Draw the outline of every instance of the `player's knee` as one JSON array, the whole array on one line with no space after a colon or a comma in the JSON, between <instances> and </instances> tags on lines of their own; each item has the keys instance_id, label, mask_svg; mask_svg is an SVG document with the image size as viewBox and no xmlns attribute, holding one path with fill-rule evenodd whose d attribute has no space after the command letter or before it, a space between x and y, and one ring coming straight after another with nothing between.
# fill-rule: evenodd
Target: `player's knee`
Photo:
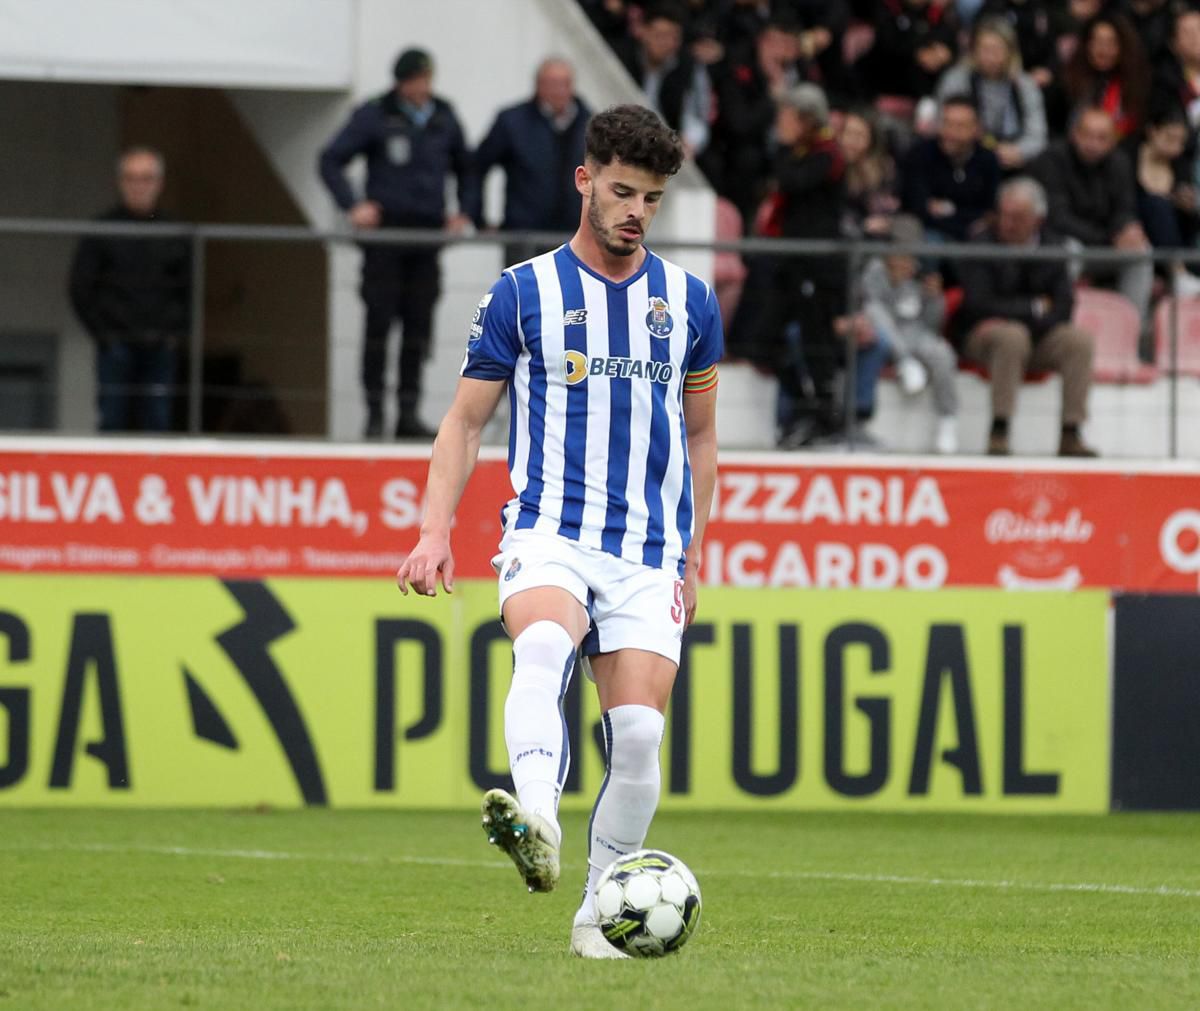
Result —
<instances>
[{"instance_id":1,"label":"player's knee","mask_svg":"<svg viewBox=\"0 0 1200 1011\"><path fill-rule=\"evenodd\" d=\"M612 730L610 765L613 775L622 775L638 779L649 779L656 775L659 767L659 754L665 723L663 715L652 707L637 705L623 705L609 710L607 717Z\"/></svg>"},{"instance_id":2,"label":"player's knee","mask_svg":"<svg viewBox=\"0 0 1200 1011\"><path fill-rule=\"evenodd\" d=\"M549 671L560 677L564 676L569 662L573 664L576 648L574 642L564 627L550 620L540 620L532 623L519 634L513 642L514 660L514 681L526 672Z\"/></svg>"}]
</instances>

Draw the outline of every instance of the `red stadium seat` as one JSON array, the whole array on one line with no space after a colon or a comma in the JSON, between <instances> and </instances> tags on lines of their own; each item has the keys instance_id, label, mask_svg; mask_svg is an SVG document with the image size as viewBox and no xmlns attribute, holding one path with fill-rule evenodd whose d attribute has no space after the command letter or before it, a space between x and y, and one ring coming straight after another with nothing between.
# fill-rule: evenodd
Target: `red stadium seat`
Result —
<instances>
[{"instance_id":1,"label":"red stadium seat","mask_svg":"<svg viewBox=\"0 0 1200 1011\"><path fill-rule=\"evenodd\" d=\"M1095 342L1094 377L1097 382L1142 384L1152 382L1158 375L1156 367L1141 362L1138 357L1138 344L1141 327L1138 311L1129 299L1118 293L1092 287L1080 287L1075 290L1074 324L1093 335Z\"/></svg>"},{"instance_id":2,"label":"red stadium seat","mask_svg":"<svg viewBox=\"0 0 1200 1011\"><path fill-rule=\"evenodd\" d=\"M1179 374L1200 377L1200 297L1186 297L1178 299L1178 340L1177 363ZM1156 354L1157 365L1164 372L1171 372L1171 346L1170 342L1173 298L1168 297L1160 300L1155 314Z\"/></svg>"}]
</instances>

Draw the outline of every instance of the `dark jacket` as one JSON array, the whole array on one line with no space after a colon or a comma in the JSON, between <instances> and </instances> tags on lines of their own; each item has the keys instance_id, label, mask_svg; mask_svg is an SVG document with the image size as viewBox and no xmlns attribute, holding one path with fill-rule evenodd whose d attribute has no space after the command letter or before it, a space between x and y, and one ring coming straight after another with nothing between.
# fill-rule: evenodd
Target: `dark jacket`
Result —
<instances>
[{"instance_id":1,"label":"dark jacket","mask_svg":"<svg viewBox=\"0 0 1200 1011\"><path fill-rule=\"evenodd\" d=\"M839 146L832 137L825 135L803 152L789 151L781 152L776 163L778 234L786 238L830 239L839 237L845 202L844 162Z\"/></svg>"},{"instance_id":2,"label":"dark jacket","mask_svg":"<svg viewBox=\"0 0 1200 1011\"><path fill-rule=\"evenodd\" d=\"M497 164L505 170L506 182L503 229L573 230L578 225L581 199L574 182L574 169L583 163L585 131L591 112L578 98L574 119L560 132L542 112L536 100L532 99L501 111L475 154L476 185L468 211L478 226L483 227L481 189L487 173Z\"/></svg>"},{"instance_id":3,"label":"dark jacket","mask_svg":"<svg viewBox=\"0 0 1200 1011\"><path fill-rule=\"evenodd\" d=\"M917 142L910 150L901 173L901 202L904 210L920 218L926 227L935 229L958 241L965 241L970 235L971 227L993 209L1001 175L999 163L994 153L979 144L963 165L955 165L942 150L936 137ZM929 214L927 203L930 199L947 200L954 204L955 212L947 217L935 217Z\"/></svg>"},{"instance_id":4,"label":"dark jacket","mask_svg":"<svg viewBox=\"0 0 1200 1011\"><path fill-rule=\"evenodd\" d=\"M682 115L685 99L696 77L695 64L685 47L679 52L676 64L663 76L658 97L658 106L664 121L674 130L680 130L682 123ZM633 38L621 40L614 48L618 56L639 87L643 87L646 75L642 60L642 48Z\"/></svg>"},{"instance_id":5,"label":"dark jacket","mask_svg":"<svg viewBox=\"0 0 1200 1011\"><path fill-rule=\"evenodd\" d=\"M184 336L190 331L191 273L190 245L185 238L147 238L88 236L79 241L70 270L69 290L72 306L86 330L97 342L126 341L153 343ZM119 206L98 217L98 221L119 222L148 221ZM161 215L148 220L163 222Z\"/></svg>"},{"instance_id":6,"label":"dark jacket","mask_svg":"<svg viewBox=\"0 0 1200 1011\"><path fill-rule=\"evenodd\" d=\"M951 65L958 50L959 22L953 5L924 4L919 6L911 6L903 0L880 0L874 25L875 33L872 48L863 58L862 72L868 80L864 82L872 93L901 95L918 98L932 93L940 73L930 74L917 63L917 51L937 43L944 44L951 52Z\"/></svg>"},{"instance_id":7,"label":"dark jacket","mask_svg":"<svg viewBox=\"0 0 1200 1011\"><path fill-rule=\"evenodd\" d=\"M1107 246L1119 231L1137 218L1135 180L1128 158L1119 148L1095 165L1088 165L1081 161L1069 141L1061 140L1052 145L1030 165L1030 172L1046 189L1049 208L1047 223L1056 233L1079 240L1086 245Z\"/></svg>"},{"instance_id":8,"label":"dark jacket","mask_svg":"<svg viewBox=\"0 0 1200 1011\"><path fill-rule=\"evenodd\" d=\"M1011 252L995 261L969 260L960 262L957 267L965 297L955 320L955 343L960 346L974 326L986 319L1000 318L1026 324L1035 342L1056 326L1070 320L1074 304L1073 288L1065 262L1021 260L1019 248L1006 247ZM1034 301L1041 296L1049 296L1053 303L1049 311L1037 317L1034 312ZM974 241L999 244L993 230L987 229ZM1051 246L1060 244L1052 233L1044 232L1038 245Z\"/></svg>"},{"instance_id":9,"label":"dark jacket","mask_svg":"<svg viewBox=\"0 0 1200 1011\"><path fill-rule=\"evenodd\" d=\"M460 206L467 207L473 182L470 156L459 121L451 105L439 98L434 98L434 111L425 126L418 125L405 110L394 90L358 106L345 126L320 153L319 173L336 202L345 211L358 202L343 173L344 167L359 154L367 158L366 198L382 205L385 226L440 227L446 218L444 192L446 175L452 171L456 176Z\"/></svg>"}]
</instances>

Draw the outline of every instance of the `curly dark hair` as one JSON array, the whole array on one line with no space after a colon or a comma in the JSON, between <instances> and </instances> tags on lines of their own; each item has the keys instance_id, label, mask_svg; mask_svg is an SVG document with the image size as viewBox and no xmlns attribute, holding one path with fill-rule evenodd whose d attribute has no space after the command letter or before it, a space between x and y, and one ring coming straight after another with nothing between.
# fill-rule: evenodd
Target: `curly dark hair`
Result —
<instances>
[{"instance_id":1,"label":"curly dark hair","mask_svg":"<svg viewBox=\"0 0 1200 1011\"><path fill-rule=\"evenodd\" d=\"M585 142L585 159L606 167L615 159L625 164L662 176L672 176L679 171L684 157L683 145L676 132L667 127L656 113L646 107L631 104L610 107L594 115L588 124Z\"/></svg>"}]
</instances>

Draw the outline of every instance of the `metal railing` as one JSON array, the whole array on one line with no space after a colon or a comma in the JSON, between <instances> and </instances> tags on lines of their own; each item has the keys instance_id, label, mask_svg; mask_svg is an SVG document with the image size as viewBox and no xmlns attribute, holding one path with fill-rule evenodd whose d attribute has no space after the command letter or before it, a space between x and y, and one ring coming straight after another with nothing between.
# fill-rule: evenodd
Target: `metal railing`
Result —
<instances>
[{"instance_id":1,"label":"metal railing","mask_svg":"<svg viewBox=\"0 0 1200 1011\"><path fill-rule=\"evenodd\" d=\"M208 249L213 242L301 244L319 244L325 247L384 245L430 248L480 246L537 249L551 248L569 237L555 232L488 232L456 235L432 229L325 230L299 226L104 222L92 220L65 220L0 218L0 240L16 237L52 237L78 239L87 236L157 239L180 238L189 242L191 255L191 321L187 341L186 430L194 434L202 431L203 373L206 328L204 295L208 274ZM886 253L898 253L948 263L977 260L996 261L1014 257L1014 248L989 244L887 243L865 240L801 240L749 238L732 241L703 241L652 237L651 247L662 252L732 252L747 256L839 260L844 264L848 310L861 308L860 278L867 259ZM1058 246L1020 248L1020 259L1116 267L1139 262L1168 267L1168 275L1184 266L1200 266L1200 249L1157 249L1144 252L1092 247L1080 250ZM1178 456L1179 374L1179 300L1173 297L1169 319L1167 376L1169 395L1167 456ZM854 449L854 433L856 356L853 341L846 341L843 369L846 395L842 406L849 448ZM62 277L63 301L68 280Z\"/></svg>"}]
</instances>

